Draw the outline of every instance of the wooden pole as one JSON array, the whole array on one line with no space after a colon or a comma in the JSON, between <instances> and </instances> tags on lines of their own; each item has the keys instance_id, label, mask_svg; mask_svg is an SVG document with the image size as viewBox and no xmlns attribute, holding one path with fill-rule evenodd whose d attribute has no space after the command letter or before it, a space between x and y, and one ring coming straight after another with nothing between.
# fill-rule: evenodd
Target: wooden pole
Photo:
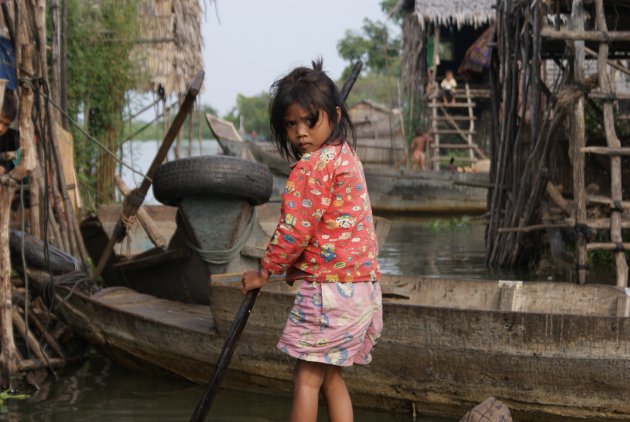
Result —
<instances>
[{"instance_id":1,"label":"wooden pole","mask_svg":"<svg viewBox=\"0 0 630 422\"><path fill-rule=\"evenodd\" d=\"M174 120L166 134L144 178L139 187L133 190L125 198L121 217L117 223L106 247L99 261L93 277L95 279L99 277L104 269L107 262L113 251L114 245L124 237L125 231L124 220L135 216L138 209L144 200L158 167L162 164L167 155L168 151L180 130L185 120L193 106L197 95L200 91L204 76L204 70L198 71L190 85L184 100Z\"/></svg>"},{"instance_id":2,"label":"wooden pole","mask_svg":"<svg viewBox=\"0 0 630 422\"><path fill-rule=\"evenodd\" d=\"M599 43L598 69L600 88L603 93L612 95L614 93L607 67L609 48L608 37ZM604 125L607 143L609 147L618 149L622 146L616 133L612 100L608 99L603 102ZM622 203L622 184L621 159L619 155L610 156L611 196L614 203ZM617 287L622 288L628 287L628 267L623 246L614 252L616 265L617 281ZM611 211L610 234L611 242L623 245L621 226L623 207L613 207ZM597 28L603 33L607 33L607 27L602 0L595 0ZM630 32L625 32L628 41L630 39Z\"/></svg>"},{"instance_id":3,"label":"wooden pole","mask_svg":"<svg viewBox=\"0 0 630 422\"><path fill-rule=\"evenodd\" d=\"M11 376L16 372L16 349L13 334L12 311L11 286L10 278L11 272L11 267L9 245L9 232L10 206L17 185L14 179L7 175L0 177L0 322L1 326L0 331L0 341L2 345L0 353L0 362L2 367L1 384L3 389L9 388ZM2 87L2 98L4 94L4 87Z\"/></svg>"},{"instance_id":4,"label":"wooden pole","mask_svg":"<svg viewBox=\"0 0 630 422\"><path fill-rule=\"evenodd\" d=\"M16 369L16 349L13 336L11 283L10 279L11 269L9 242L10 205L17 185L16 181L7 174L0 177L0 325L0 340L2 347L0 352L1 376L0 383L3 389L7 389L10 384L10 380ZM0 84L0 100L4 99L6 80L2 80Z\"/></svg>"},{"instance_id":5,"label":"wooden pole","mask_svg":"<svg viewBox=\"0 0 630 422\"><path fill-rule=\"evenodd\" d=\"M166 248L166 242L162 235L161 235L157 226L145 208L142 206L138 208L137 218L147 234L149 238L155 246L162 248ZM117 186L121 193L126 196L130 193L130 189L120 177L115 176L114 179Z\"/></svg>"},{"instance_id":6,"label":"wooden pole","mask_svg":"<svg viewBox=\"0 0 630 422\"><path fill-rule=\"evenodd\" d=\"M57 104L61 104L60 95L61 69L60 71L61 61L60 53L61 48L60 31L60 10L58 0L50 0L51 40L51 74L50 91L53 101ZM53 111L56 121L61 122L61 113L55 108Z\"/></svg>"},{"instance_id":7,"label":"wooden pole","mask_svg":"<svg viewBox=\"0 0 630 422\"><path fill-rule=\"evenodd\" d=\"M584 229L586 221L585 186L584 171L584 155L580 149L585 147L585 130L584 97L580 96L574 103L572 127L572 135L573 187L576 227L576 265L579 284L586 283L587 272L586 263L587 263L586 234ZM584 42L577 39L574 43L574 60L573 64L575 81L579 83L584 81ZM584 31L584 13L582 0L573 0L571 18L571 28L578 33Z\"/></svg>"},{"instance_id":8,"label":"wooden pole","mask_svg":"<svg viewBox=\"0 0 630 422\"><path fill-rule=\"evenodd\" d=\"M604 43L624 41L625 42L630 41L630 32L626 31L619 31L621 32L613 31L609 32L605 30L601 30L601 26L599 31L586 31L577 29L571 30L557 30L550 27L544 27L541 32L542 37L552 39L570 41L588 41Z\"/></svg>"}]
</instances>

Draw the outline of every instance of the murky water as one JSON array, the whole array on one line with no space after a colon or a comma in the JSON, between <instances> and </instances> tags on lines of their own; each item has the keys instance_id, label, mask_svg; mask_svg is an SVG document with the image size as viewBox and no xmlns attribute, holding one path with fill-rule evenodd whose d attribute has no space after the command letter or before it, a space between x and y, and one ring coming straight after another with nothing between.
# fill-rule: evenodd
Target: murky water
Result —
<instances>
[{"instance_id":1,"label":"murky water","mask_svg":"<svg viewBox=\"0 0 630 422\"><path fill-rule=\"evenodd\" d=\"M24 401L7 401L6 406L7 413L0 414L0 421L188 421L204 391L202 387L179 380L126 370L105 358L97 355L79 365L67 368L45 382L41 391ZM483 223L474 217L450 216L436 216L414 217L387 216L391 222L391 231L385 244L381 247L380 260L383 273L476 278L528 279L528 275L503 272L490 272L484 265ZM291 400L287 398L228 391L222 391L217 398L207 421L287 421L289 416ZM144 142L125 146L128 161L141 171L146 171L158 144ZM411 413L391 415L381 412L356 409L355 420L368 422L412 421ZM124 169L123 177L129 186L135 186L142 178ZM212 141L203 141L203 153L216 153L216 144ZM324 407L320 411L320 421L327 420ZM437 419L418 418L425 422Z\"/></svg>"},{"instance_id":2,"label":"murky water","mask_svg":"<svg viewBox=\"0 0 630 422\"><path fill-rule=\"evenodd\" d=\"M147 375L128 371L98 355L77 367L68 368L58 374L59 379L46 381L41 391L27 401L8 401L6 407L7 413L0 415L1 421L63 422L73 421L80 422L112 421L121 422L152 421L188 421L204 391L203 387L165 377ZM206 420L218 422L248 421L253 422L281 422L289 419L291 401L285 398L225 390L221 390L217 396ZM356 409L355 420L370 422L391 422L411 419L402 415L391 415L381 412L372 412ZM322 407L320 421L326 421L325 411Z\"/></svg>"}]
</instances>

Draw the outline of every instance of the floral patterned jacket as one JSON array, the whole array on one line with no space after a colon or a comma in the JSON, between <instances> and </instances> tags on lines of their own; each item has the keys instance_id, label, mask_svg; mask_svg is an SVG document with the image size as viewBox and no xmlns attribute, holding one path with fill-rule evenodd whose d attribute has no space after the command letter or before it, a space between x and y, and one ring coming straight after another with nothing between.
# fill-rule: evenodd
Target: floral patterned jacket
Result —
<instances>
[{"instance_id":1,"label":"floral patterned jacket","mask_svg":"<svg viewBox=\"0 0 630 422\"><path fill-rule=\"evenodd\" d=\"M281 218L260 265L270 273L278 274L287 271L287 281L299 279L318 282L350 282L377 281L380 277L377 255L378 251L372 213L361 162L347 143L337 145L325 145L315 152L304 154L290 173L282 198Z\"/></svg>"}]
</instances>

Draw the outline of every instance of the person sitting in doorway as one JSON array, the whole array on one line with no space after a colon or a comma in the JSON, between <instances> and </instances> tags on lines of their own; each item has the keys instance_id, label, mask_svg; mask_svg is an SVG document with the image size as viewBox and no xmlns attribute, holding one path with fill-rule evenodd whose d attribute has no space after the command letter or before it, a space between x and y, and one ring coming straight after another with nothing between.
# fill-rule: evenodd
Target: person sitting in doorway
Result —
<instances>
[{"instance_id":1,"label":"person sitting in doorway","mask_svg":"<svg viewBox=\"0 0 630 422\"><path fill-rule=\"evenodd\" d=\"M17 100L15 90L5 89L4 99L0 113L0 176L7 174L19 163L21 157L18 131L10 127L17 115Z\"/></svg>"},{"instance_id":2,"label":"person sitting in doorway","mask_svg":"<svg viewBox=\"0 0 630 422\"><path fill-rule=\"evenodd\" d=\"M440 86L442 90L442 97L445 104L455 104L455 98L454 91L457 87L457 82L455 79L452 70L447 70L445 76L445 78L441 81Z\"/></svg>"},{"instance_id":3,"label":"person sitting in doorway","mask_svg":"<svg viewBox=\"0 0 630 422\"><path fill-rule=\"evenodd\" d=\"M429 143L433 142L432 137L418 128L416 130L416 135L412 141L410 145L410 149L412 158L412 170L417 170L415 169L424 170L425 169L424 152L427 147Z\"/></svg>"},{"instance_id":4,"label":"person sitting in doorway","mask_svg":"<svg viewBox=\"0 0 630 422\"><path fill-rule=\"evenodd\" d=\"M17 95L15 90L5 89L4 99L0 113L0 177L10 173L20 162L22 158L22 151L20 147L19 131L10 127L17 116L18 105ZM11 203L11 210L13 211L11 217L11 224L16 225L22 213L16 213L24 202L24 209L28 209L30 205L28 187L26 179L21 181L25 186L19 186Z\"/></svg>"}]
</instances>

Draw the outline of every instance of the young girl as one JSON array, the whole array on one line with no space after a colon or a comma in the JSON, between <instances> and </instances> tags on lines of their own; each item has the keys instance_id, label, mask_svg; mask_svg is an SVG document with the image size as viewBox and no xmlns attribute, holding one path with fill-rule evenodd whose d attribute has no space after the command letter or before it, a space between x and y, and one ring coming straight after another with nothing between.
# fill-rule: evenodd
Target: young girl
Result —
<instances>
[{"instance_id":1,"label":"young girl","mask_svg":"<svg viewBox=\"0 0 630 422\"><path fill-rule=\"evenodd\" d=\"M290 421L316 421L320 388L325 396L330 420L334 422L353 421L351 400L342 376L342 367L354 364L368 364L371 360L371 352L382 330L382 311L377 246L370 203L361 163L353 150L356 143L354 129L346 108L334 83L322 70L322 61L313 61L313 69L299 67L273 84L270 108L271 128L277 147L286 157L298 160L291 171L282 197L281 218L259 269L246 271L243 276L243 293L264 286L271 274L286 273L288 282L300 281L301 285L277 348L297 359L294 371L294 397Z\"/></svg>"}]
</instances>

